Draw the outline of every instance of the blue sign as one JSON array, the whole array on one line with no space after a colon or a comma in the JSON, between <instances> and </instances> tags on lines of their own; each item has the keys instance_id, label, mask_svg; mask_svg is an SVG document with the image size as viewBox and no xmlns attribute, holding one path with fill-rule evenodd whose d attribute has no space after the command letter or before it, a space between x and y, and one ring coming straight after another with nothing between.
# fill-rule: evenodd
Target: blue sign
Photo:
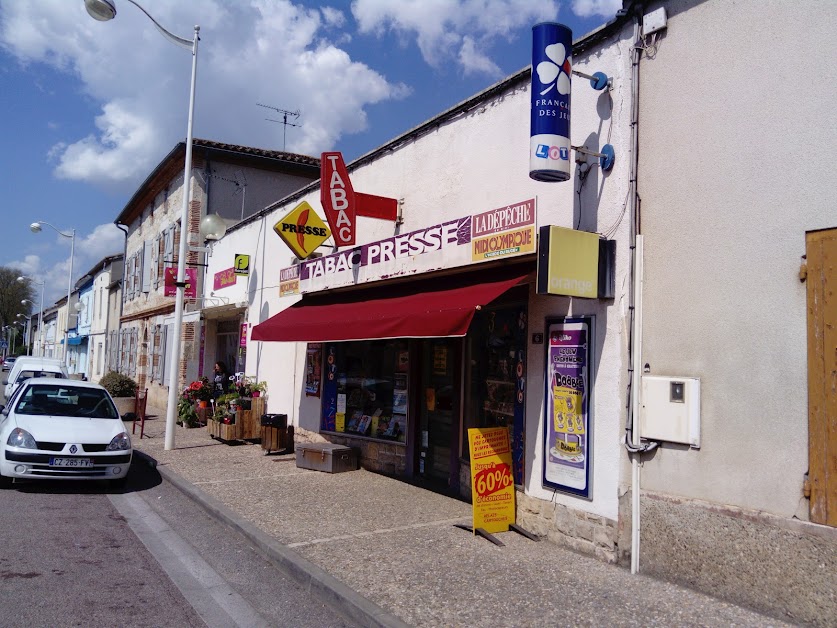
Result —
<instances>
[{"instance_id":1,"label":"blue sign","mask_svg":"<svg viewBox=\"0 0 837 628\"><path fill-rule=\"evenodd\" d=\"M3 339L4 340L0 340L0 349L7 349L9 345L7 340Z\"/></svg>"},{"instance_id":2,"label":"blue sign","mask_svg":"<svg viewBox=\"0 0 837 628\"><path fill-rule=\"evenodd\" d=\"M572 60L572 30L563 25L551 22L536 24L533 28L531 91L530 162L530 177L535 180L551 182L568 180L570 176L570 103Z\"/></svg>"}]
</instances>

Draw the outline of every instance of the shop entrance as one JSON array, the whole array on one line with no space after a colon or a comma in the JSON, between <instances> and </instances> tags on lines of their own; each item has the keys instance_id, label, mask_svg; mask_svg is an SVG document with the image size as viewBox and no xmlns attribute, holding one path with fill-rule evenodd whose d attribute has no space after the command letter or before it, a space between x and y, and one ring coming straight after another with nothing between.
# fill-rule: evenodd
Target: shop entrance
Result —
<instances>
[{"instance_id":1,"label":"shop entrance","mask_svg":"<svg viewBox=\"0 0 837 628\"><path fill-rule=\"evenodd\" d=\"M438 338L421 341L421 377L419 385L420 425L420 443L419 476L442 489L458 491L458 444L460 405L459 395L461 338Z\"/></svg>"}]
</instances>

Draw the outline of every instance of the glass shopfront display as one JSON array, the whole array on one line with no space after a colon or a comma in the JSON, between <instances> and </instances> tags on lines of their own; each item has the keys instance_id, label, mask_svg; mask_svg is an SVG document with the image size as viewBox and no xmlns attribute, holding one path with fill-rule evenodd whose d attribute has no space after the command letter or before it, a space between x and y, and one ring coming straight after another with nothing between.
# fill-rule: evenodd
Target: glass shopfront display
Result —
<instances>
[{"instance_id":1,"label":"glass shopfront display","mask_svg":"<svg viewBox=\"0 0 837 628\"><path fill-rule=\"evenodd\" d=\"M327 373L324 388L323 414L320 428L324 430L405 443L407 430L408 384L409 354L406 340L370 341L330 343L325 347Z\"/></svg>"}]
</instances>

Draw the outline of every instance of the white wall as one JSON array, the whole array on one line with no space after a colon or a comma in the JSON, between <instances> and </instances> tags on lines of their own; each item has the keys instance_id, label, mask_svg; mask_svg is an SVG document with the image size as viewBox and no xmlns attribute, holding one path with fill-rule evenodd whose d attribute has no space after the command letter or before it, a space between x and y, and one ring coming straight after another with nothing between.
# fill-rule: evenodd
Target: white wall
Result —
<instances>
[{"instance_id":1,"label":"white wall","mask_svg":"<svg viewBox=\"0 0 837 628\"><path fill-rule=\"evenodd\" d=\"M806 288L797 277L805 248L805 231L836 226L837 128L834 123L833 96L837 90L837 70L830 52L837 27L837 4L829 0L795 3L748 1L738 2L668 2L669 23L653 58L642 59L639 191L642 198L642 229L646 236L646 267L643 362L649 362L652 374L695 376L702 379L702 446L699 452L668 446L644 464L643 488L807 519L807 503L802 496L803 475L807 470Z\"/></svg>"}]
</instances>

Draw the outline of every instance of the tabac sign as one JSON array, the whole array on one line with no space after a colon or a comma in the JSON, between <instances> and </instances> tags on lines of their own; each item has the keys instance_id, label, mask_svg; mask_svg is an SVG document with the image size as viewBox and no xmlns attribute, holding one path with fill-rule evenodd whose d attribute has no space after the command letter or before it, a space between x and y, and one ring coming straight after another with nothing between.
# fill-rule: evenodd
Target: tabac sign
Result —
<instances>
[{"instance_id":1,"label":"tabac sign","mask_svg":"<svg viewBox=\"0 0 837 628\"><path fill-rule=\"evenodd\" d=\"M307 202L303 201L288 214L273 226L274 230L300 259L304 259L310 256L330 235L330 231Z\"/></svg>"},{"instance_id":2,"label":"tabac sign","mask_svg":"<svg viewBox=\"0 0 837 628\"><path fill-rule=\"evenodd\" d=\"M355 244L356 234L356 215L387 220L397 220L397 203L396 199L355 192L352 186L341 152L326 152L321 154L321 202L337 246L350 246Z\"/></svg>"}]
</instances>

